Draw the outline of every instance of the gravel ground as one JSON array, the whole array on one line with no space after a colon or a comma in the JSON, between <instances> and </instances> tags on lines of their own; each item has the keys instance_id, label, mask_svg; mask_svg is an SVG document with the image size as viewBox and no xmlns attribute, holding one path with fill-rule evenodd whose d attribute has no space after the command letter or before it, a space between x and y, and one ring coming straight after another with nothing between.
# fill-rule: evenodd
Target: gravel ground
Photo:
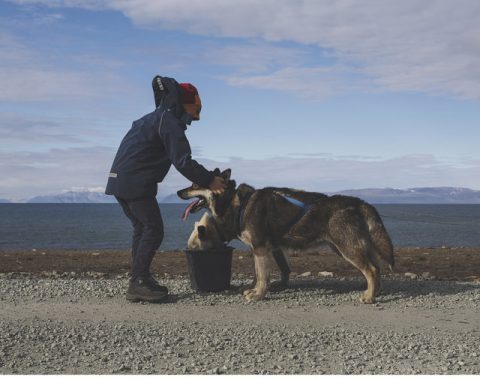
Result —
<instances>
[{"instance_id":1,"label":"gravel ground","mask_svg":"<svg viewBox=\"0 0 480 380\"><path fill-rule=\"evenodd\" d=\"M358 298L365 285L361 279L304 277L296 279L288 290L268 293L268 300L248 304L241 295L241 287L252 281L244 277L234 277L232 290L218 294L196 294L185 277L166 278L162 282L170 288L172 295L167 304L130 304L124 298L127 281L123 276L113 279L80 279L74 276L61 278L16 277L2 274L0 278L0 374L298 374L480 374L480 283L389 279L384 280L384 295L380 296L376 305L360 305Z\"/></svg>"}]
</instances>

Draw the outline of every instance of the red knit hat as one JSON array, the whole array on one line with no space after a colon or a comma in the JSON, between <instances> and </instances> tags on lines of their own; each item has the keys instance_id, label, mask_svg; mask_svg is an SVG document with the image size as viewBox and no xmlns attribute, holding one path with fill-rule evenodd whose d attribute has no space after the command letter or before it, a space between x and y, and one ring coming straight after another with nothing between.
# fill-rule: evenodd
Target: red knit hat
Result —
<instances>
[{"instance_id":1,"label":"red knit hat","mask_svg":"<svg viewBox=\"0 0 480 380\"><path fill-rule=\"evenodd\" d=\"M182 104L194 104L195 102L195 95L199 95L197 90L195 86L189 83L180 83L181 90L180 92L180 96Z\"/></svg>"}]
</instances>

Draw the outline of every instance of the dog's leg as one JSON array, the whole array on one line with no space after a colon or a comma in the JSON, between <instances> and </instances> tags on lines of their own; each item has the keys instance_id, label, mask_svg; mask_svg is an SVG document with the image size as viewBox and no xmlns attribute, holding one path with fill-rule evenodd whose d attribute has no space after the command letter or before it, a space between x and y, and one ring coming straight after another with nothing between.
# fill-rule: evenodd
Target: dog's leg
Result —
<instances>
[{"instance_id":1,"label":"dog's leg","mask_svg":"<svg viewBox=\"0 0 480 380\"><path fill-rule=\"evenodd\" d=\"M270 274L270 254L269 250L264 247L260 248L255 248L253 252L254 256L255 263L256 277L256 284L255 288L251 289L245 291L244 294L247 300L252 300L257 301L265 298L266 293L268 289L269 280Z\"/></svg>"},{"instance_id":2,"label":"dog's leg","mask_svg":"<svg viewBox=\"0 0 480 380\"><path fill-rule=\"evenodd\" d=\"M251 285L251 289L248 290L251 290L255 288L256 288L258 275L258 262L257 262L255 254L253 252L254 260L254 270L255 272L254 279Z\"/></svg>"},{"instance_id":3,"label":"dog's leg","mask_svg":"<svg viewBox=\"0 0 480 380\"><path fill-rule=\"evenodd\" d=\"M364 252L357 251L353 255L349 255L345 258L361 271L367 281L367 289L360 298L361 303L371 304L375 303L375 297L378 292L377 287L379 283L379 277L377 268L366 259Z\"/></svg>"},{"instance_id":4,"label":"dog's leg","mask_svg":"<svg viewBox=\"0 0 480 380\"><path fill-rule=\"evenodd\" d=\"M379 272L369 259L366 252L366 245L357 240L352 246L345 246L343 242L333 243L344 258L362 272L367 281L367 288L360 298L360 302L368 304L372 304L375 303L375 297L378 292L379 278Z\"/></svg>"},{"instance_id":5,"label":"dog's leg","mask_svg":"<svg viewBox=\"0 0 480 380\"><path fill-rule=\"evenodd\" d=\"M280 248L277 247L272 250L272 255L277 265L280 269L281 277L280 281L271 282L270 287L272 289L281 290L286 288L288 286L289 276L291 272L289 265L284 253ZM256 287L256 275L251 285L252 289ZM255 265L255 273L258 273L257 268L256 270L257 265Z\"/></svg>"},{"instance_id":6,"label":"dog's leg","mask_svg":"<svg viewBox=\"0 0 480 380\"><path fill-rule=\"evenodd\" d=\"M379 281L379 276L378 271L376 267L369 262L366 267L361 271L367 280L367 289L359 300L363 303L372 304L376 302L375 296L380 292L378 287Z\"/></svg>"},{"instance_id":7,"label":"dog's leg","mask_svg":"<svg viewBox=\"0 0 480 380\"><path fill-rule=\"evenodd\" d=\"M281 279L279 282L275 282L271 284L271 288L276 287L274 288L281 289L287 287L291 271L287 261L284 252L279 248L277 247L273 249L272 254L275 261L280 270L281 274Z\"/></svg>"},{"instance_id":8,"label":"dog's leg","mask_svg":"<svg viewBox=\"0 0 480 380\"><path fill-rule=\"evenodd\" d=\"M377 272L376 280L377 280L375 292L375 296L379 295L382 289L381 278L381 273L380 266L378 258L380 257L375 247L371 243L370 247L367 252L368 257L370 260L372 265L376 268Z\"/></svg>"}]
</instances>

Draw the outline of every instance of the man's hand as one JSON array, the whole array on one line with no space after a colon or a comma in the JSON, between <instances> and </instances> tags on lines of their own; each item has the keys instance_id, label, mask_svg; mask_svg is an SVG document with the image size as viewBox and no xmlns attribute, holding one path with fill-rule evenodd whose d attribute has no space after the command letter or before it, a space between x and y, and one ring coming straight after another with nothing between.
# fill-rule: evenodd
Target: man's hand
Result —
<instances>
[{"instance_id":1,"label":"man's hand","mask_svg":"<svg viewBox=\"0 0 480 380\"><path fill-rule=\"evenodd\" d=\"M224 192L226 185L223 178L221 177L215 176L214 179L210 185L210 191L211 189L214 194L221 194Z\"/></svg>"}]
</instances>

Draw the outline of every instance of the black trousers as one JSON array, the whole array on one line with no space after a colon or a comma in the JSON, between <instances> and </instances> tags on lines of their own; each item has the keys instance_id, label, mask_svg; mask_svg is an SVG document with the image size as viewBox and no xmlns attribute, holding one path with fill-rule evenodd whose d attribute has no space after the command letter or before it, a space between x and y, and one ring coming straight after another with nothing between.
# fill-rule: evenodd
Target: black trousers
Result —
<instances>
[{"instance_id":1,"label":"black trousers","mask_svg":"<svg viewBox=\"0 0 480 380\"><path fill-rule=\"evenodd\" d=\"M150 266L154 256L162 241L164 236L164 227L160 209L155 197L132 200L127 200L116 197L125 214L130 220L133 226L132 249L132 278L150 275Z\"/></svg>"}]
</instances>

